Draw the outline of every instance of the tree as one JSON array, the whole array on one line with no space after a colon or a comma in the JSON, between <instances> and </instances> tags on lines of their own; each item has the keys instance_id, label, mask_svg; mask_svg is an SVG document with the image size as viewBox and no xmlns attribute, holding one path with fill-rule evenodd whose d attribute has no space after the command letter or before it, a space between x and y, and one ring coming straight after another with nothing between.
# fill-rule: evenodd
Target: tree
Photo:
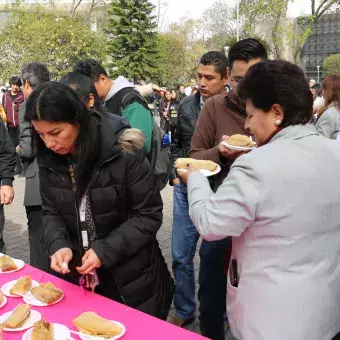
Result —
<instances>
[{"instance_id":1,"label":"tree","mask_svg":"<svg viewBox=\"0 0 340 340\"><path fill-rule=\"evenodd\" d=\"M253 35L260 32L269 32L274 48L274 57L277 59L284 59L284 32L286 23L288 4L288 0L241 0L240 6L240 10L245 22L243 28L247 35ZM266 30L264 26L269 26ZM263 34L261 38L265 38Z\"/></svg>"},{"instance_id":2,"label":"tree","mask_svg":"<svg viewBox=\"0 0 340 340\"><path fill-rule=\"evenodd\" d=\"M229 46L231 42L236 40L237 32L237 22L235 13L236 9L235 4L237 3L233 0L216 0L209 8L205 10L203 14L201 19L201 23L205 31L205 37L206 45L209 50L219 49L223 46Z\"/></svg>"},{"instance_id":3,"label":"tree","mask_svg":"<svg viewBox=\"0 0 340 340\"><path fill-rule=\"evenodd\" d=\"M101 60L104 58L105 47L103 38L94 33L79 19L73 19L67 16L62 16L51 12L47 12L38 7L32 10L16 10L12 12L0 34L0 78L2 83L7 82L11 75L19 74L22 67L27 62L39 61L47 65L54 78L58 78L63 74L71 70L75 62L84 58L95 58Z\"/></svg>"},{"instance_id":4,"label":"tree","mask_svg":"<svg viewBox=\"0 0 340 340\"><path fill-rule=\"evenodd\" d=\"M340 54L335 54L328 57L324 60L323 67L324 75L328 76L331 75L340 75Z\"/></svg>"},{"instance_id":5,"label":"tree","mask_svg":"<svg viewBox=\"0 0 340 340\"><path fill-rule=\"evenodd\" d=\"M187 79L184 71L186 68L185 61L186 63L186 50L182 42L175 37L168 33L163 34L158 34L158 47L159 55L157 67L157 74L155 78L160 85L167 87L177 85L186 81Z\"/></svg>"},{"instance_id":6,"label":"tree","mask_svg":"<svg viewBox=\"0 0 340 340\"><path fill-rule=\"evenodd\" d=\"M106 31L109 35L108 52L111 59L110 64L111 75L114 76L122 75L134 81L151 79L154 75L157 55L156 27L155 18L151 15L154 7L148 0L113 0L108 10L109 18L108 26Z\"/></svg>"},{"instance_id":7,"label":"tree","mask_svg":"<svg viewBox=\"0 0 340 340\"><path fill-rule=\"evenodd\" d=\"M274 47L274 58L284 58L284 51L287 44L293 48L293 55L292 59L295 63L300 64L300 57L302 49L314 26L323 14L331 10L335 10L336 4L339 4L339 0L309 0L311 14L307 16L299 18L290 23L287 17L288 4L289 0L241 0L241 12L246 21L245 28L248 33L254 31L256 25L263 32L265 27L269 25L269 29ZM291 0L293 2L298 0Z\"/></svg>"}]
</instances>

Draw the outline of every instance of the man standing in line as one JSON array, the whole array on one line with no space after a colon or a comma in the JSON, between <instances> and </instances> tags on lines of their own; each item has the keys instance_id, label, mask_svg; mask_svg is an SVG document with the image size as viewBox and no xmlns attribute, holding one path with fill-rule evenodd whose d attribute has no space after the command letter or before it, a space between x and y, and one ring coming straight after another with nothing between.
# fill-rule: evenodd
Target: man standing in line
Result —
<instances>
[{"instance_id":1,"label":"man standing in line","mask_svg":"<svg viewBox=\"0 0 340 340\"><path fill-rule=\"evenodd\" d=\"M14 178L14 171L16 163L16 159L15 150L7 130L4 124L0 118L0 252L5 254L6 250L3 238L3 235L5 220L3 205L7 205L11 204L14 198L14 193L12 185Z\"/></svg>"},{"instance_id":2,"label":"man standing in line","mask_svg":"<svg viewBox=\"0 0 340 340\"><path fill-rule=\"evenodd\" d=\"M189 216L186 186L181 184L173 167L172 171L170 184L174 185L174 201L172 243L173 268L176 284L176 289L174 300L176 315L169 321L178 326L182 327L194 320L195 316L195 282L193 261L199 236ZM199 90L196 94L184 98L181 102L179 108L177 125L171 142L171 156L172 164L178 158L185 157L190 148L190 143L193 132L202 107L205 101L210 97L220 93L226 93L225 87L228 82L228 77L227 73L228 61L226 56L220 52L212 51L203 55L200 60L197 73L199 86ZM209 311L214 315L214 310ZM207 291L208 295L212 293Z\"/></svg>"},{"instance_id":3,"label":"man standing in line","mask_svg":"<svg viewBox=\"0 0 340 340\"><path fill-rule=\"evenodd\" d=\"M45 271L49 271L49 258L43 247L42 241L44 233L44 228L42 222L42 201L40 196L38 166L35 153L32 147L32 124L25 119L26 101L20 107L19 111L20 123L19 145L17 151L25 167L25 178L26 176L24 203L28 222L28 230L30 250L30 264L35 267ZM26 100L33 91L35 87L50 80L50 75L46 66L37 62L33 62L25 65L22 69L21 74L21 78L23 82L23 92Z\"/></svg>"},{"instance_id":4,"label":"man standing in line","mask_svg":"<svg viewBox=\"0 0 340 340\"><path fill-rule=\"evenodd\" d=\"M235 134L246 134L244 127L246 116L245 103L237 97L237 85L247 72L248 68L254 64L267 59L267 52L264 46L258 41L254 39L244 39L233 45L230 49L228 55L232 91L227 94L219 94L207 100L198 119L191 143L191 149L188 155L193 158L213 161L219 164L222 169L220 173L212 178L212 187L215 192L226 177L235 158L239 156L240 152L233 151L220 144L221 140L227 141L229 136ZM199 281L200 289L199 293L201 321L201 331L203 335L214 340L224 340L224 319L226 295L227 271L231 249L231 237L222 240L213 242L203 241L200 250L200 270Z\"/></svg>"},{"instance_id":5,"label":"man standing in line","mask_svg":"<svg viewBox=\"0 0 340 340\"><path fill-rule=\"evenodd\" d=\"M20 105L24 102L24 95L20 88L22 85L21 79L17 76L13 76L9 81L11 89L5 93L2 99L2 104L4 108L6 114L7 122L7 128L13 144L15 148L19 143L18 139L19 135L19 109ZM19 156L17 156L16 161L15 175L19 175L22 171L22 167Z\"/></svg>"}]
</instances>

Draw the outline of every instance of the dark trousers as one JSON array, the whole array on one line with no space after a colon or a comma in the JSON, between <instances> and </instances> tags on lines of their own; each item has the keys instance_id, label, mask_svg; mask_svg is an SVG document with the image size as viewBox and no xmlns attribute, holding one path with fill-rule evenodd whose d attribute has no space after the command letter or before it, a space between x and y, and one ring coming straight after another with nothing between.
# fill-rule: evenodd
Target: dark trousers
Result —
<instances>
[{"instance_id":1,"label":"dark trousers","mask_svg":"<svg viewBox=\"0 0 340 340\"><path fill-rule=\"evenodd\" d=\"M229 262L231 251L231 239L230 237L223 240L211 242L203 240L200 250L200 261L199 284L199 289L198 296L200 304L200 326L202 335L213 340L225 340L225 334L224 327L225 321L224 317L226 312L226 297L227 275L227 265Z\"/></svg>"},{"instance_id":2,"label":"dark trousers","mask_svg":"<svg viewBox=\"0 0 340 340\"><path fill-rule=\"evenodd\" d=\"M6 250L3 238L4 227L5 221L5 217L4 212L3 205L0 204L0 252L5 254Z\"/></svg>"},{"instance_id":3,"label":"dark trousers","mask_svg":"<svg viewBox=\"0 0 340 340\"><path fill-rule=\"evenodd\" d=\"M26 206L26 213L28 221L28 231L30 250L30 264L35 267L41 270L48 272L49 270L49 258L46 251L45 252L43 244L44 228L42 222L42 206Z\"/></svg>"},{"instance_id":4,"label":"dark trousers","mask_svg":"<svg viewBox=\"0 0 340 340\"><path fill-rule=\"evenodd\" d=\"M339 332L336 336L335 334L335 338L334 336L332 340L340 340L340 334Z\"/></svg>"},{"instance_id":5,"label":"dark trousers","mask_svg":"<svg viewBox=\"0 0 340 340\"><path fill-rule=\"evenodd\" d=\"M10 137L15 148L19 145L19 127L9 127L8 130ZM19 155L17 153L16 155L16 168L15 173L18 174L22 172L22 167Z\"/></svg>"}]
</instances>

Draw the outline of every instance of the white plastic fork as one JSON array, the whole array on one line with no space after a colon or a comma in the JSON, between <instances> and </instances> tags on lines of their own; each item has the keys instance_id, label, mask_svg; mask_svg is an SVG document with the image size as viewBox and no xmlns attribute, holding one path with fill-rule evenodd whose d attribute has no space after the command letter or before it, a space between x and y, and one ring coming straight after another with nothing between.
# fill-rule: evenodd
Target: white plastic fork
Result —
<instances>
[{"instance_id":1,"label":"white plastic fork","mask_svg":"<svg viewBox=\"0 0 340 340\"><path fill-rule=\"evenodd\" d=\"M71 334L75 334L76 335L81 336L86 339L91 340L102 340L105 338L101 337L93 336L78 332L70 330L69 330Z\"/></svg>"}]
</instances>

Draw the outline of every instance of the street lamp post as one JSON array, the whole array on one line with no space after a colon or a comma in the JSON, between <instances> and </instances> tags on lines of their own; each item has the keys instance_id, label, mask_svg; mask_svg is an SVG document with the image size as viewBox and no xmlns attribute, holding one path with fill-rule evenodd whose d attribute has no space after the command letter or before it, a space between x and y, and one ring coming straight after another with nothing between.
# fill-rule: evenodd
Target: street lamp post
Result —
<instances>
[{"instance_id":1,"label":"street lamp post","mask_svg":"<svg viewBox=\"0 0 340 340\"><path fill-rule=\"evenodd\" d=\"M236 8L237 24L237 41L239 41L240 32L239 25L239 0L236 0Z\"/></svg>"},{"instance_id":2,"label":"street lamp post","mask_svg":"<svg viewBox=\"0 0 340 340\"><path fill-rule=\"evenodd\" d=\"M317 82L320 83L320 67L318 64L317 69Z\"/></svg>"}]
</instances>

